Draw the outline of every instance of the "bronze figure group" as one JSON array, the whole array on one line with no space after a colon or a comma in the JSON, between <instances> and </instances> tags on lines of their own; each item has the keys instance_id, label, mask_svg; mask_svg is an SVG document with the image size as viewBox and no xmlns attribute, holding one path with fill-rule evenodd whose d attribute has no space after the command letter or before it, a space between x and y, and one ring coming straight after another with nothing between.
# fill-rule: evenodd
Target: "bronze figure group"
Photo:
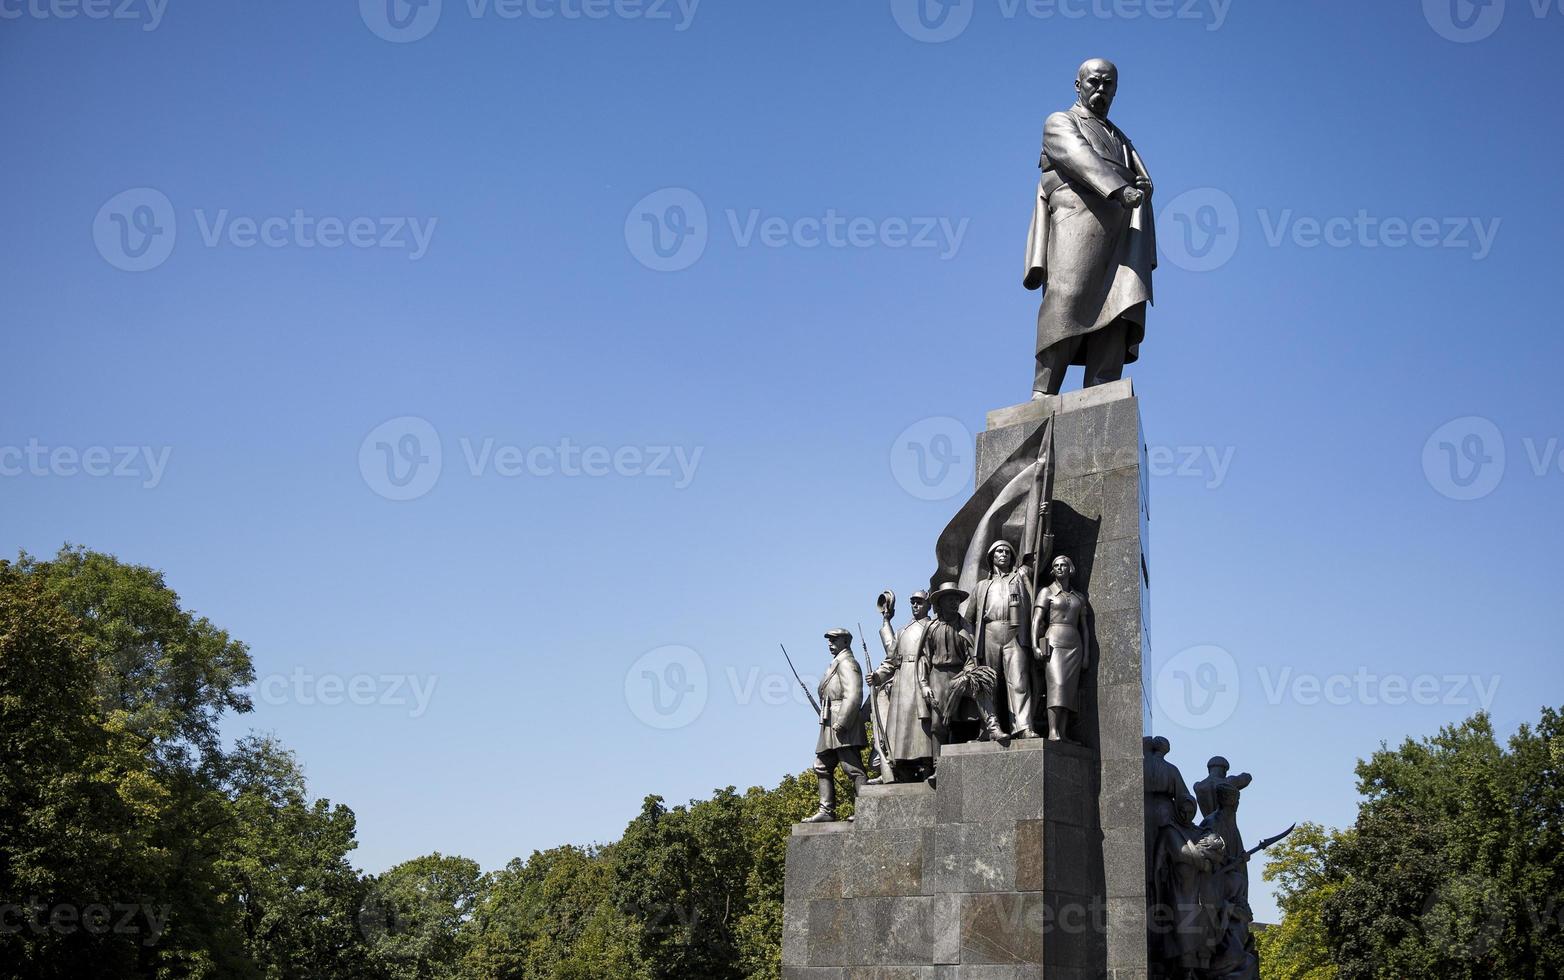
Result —
<instances>
[{"instance_id":1,"label":"bronze figure group","mask_svg":"<svg viewBox=\"0 0 1564 980\"><path fill-rule=\"evenodd\" d=\"M1259 967L1252 931L1253 915L1249 902L1248 863L1253 854L1285 838L1292 829L1246 850L1237 822L1237 810L1242 792L1253 780L1248 773L1231 774L1227 759L1216 756L1208 762L1208 777L1196 783L1192 795L1177 767L1165 759L1171 747L1166 737L1144 738L1144 766L1146 883L1149 911L1149 957L1152 977L1168 980L1259 980Z\"/></svg>"},{"instance_id":2,"label":"bronze figure group","mask_svg":"<svg viewBox=\"0 0 1564 980\"><path fill-rule=\"evenodd\" d=\"M1070 719L1079 711L1081 676L1090 661L1090 606L1084 594L1071 586L1074 563L1058 555L1050 565L1053 581L1037 596L1032 568L1017 561L1015 547L1002 540L990 548L989 573L971 594L952 581L910 594L911 620L898 630L893 624L896 611L894 594L886 591L878 599L884 660L868 677L869 698L862 698L865 676L852 651L853 634L843 627L825 632L832 660L818 687L819 732L815 752L821 807L808 823L836 820L835 773L840 767L859 788L868 780L860 751L870 745L865 724L873 717L873 749L881 783L933 780L941 746L980 739L1006 744L1017 738L1069 739Z\"/></svg>"}]
</instances>

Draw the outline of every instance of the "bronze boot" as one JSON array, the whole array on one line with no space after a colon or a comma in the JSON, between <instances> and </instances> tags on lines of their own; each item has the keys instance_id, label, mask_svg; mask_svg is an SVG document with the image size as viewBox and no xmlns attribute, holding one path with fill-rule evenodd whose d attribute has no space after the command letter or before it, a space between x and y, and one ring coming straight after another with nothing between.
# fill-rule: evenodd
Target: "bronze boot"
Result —
<instances>
[{"instance_id":1,"label":"bronze boot","mask_svg":"<svg viewBox=\"0 0 1564 980\"><path fill-rule=\"evenodd\" d=\"M833 777L819 777L819 785L820 805L817 812L812 816L805 819L803 823L824 823L836 821L835 792L835 785Z\"/></svg>"}]
</instances>

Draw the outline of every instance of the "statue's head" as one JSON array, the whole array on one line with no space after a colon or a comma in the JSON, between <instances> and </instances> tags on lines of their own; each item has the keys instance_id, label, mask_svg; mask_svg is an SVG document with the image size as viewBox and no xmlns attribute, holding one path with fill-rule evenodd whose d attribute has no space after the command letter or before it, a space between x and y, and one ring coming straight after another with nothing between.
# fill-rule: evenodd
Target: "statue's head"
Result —
<instances>
[{"instance_id":1,"label":"statue's head","mask_svg":"<svg viewBox=\"0 0 1564 980\"><path fill-rule=\"evenodd\" d=\"M1157 755L1165 756L1170 752L1171 748L1170 742L1166 737L1160 736L1156 736L1153 740L1153 750Z\"/></svg>"},{"instance_id":2,"label":"statue's head","mask_svg":"<svg viewBox=\"0 0 1564 980\"><path fill-rule=\"evenodd\" d=\"M1015 549L1008 541L1000 540L993 543L989 548L988 557L991 570L1002 573L1007 572L1015 567L1016 559Z\"/></svg>"},{"instance_id":3,"label":"statue's head","mask_svg":"<svg viewBox=\"0 0 1564 980\"><path fill-rule=\"evenodd\" d=\"M929 600L936 615L945 620L952 620L958 618L960 605L969 595L954 582L946 582L938 585L929 595Z\"/></svg>"},{"instance_id":4,"label":"statue's head","mask_svg":"<svg viewBox=\"0 0 1564 980\"><path fill-rule=\"evenodd\" d=\"M924 619L928 613L930 604L928 593L920 590L912 594L908 600L914 619Z\"/></svg>"},{"instance_id":5,"label":"statue's head","mask_svg":"<svg viewBox=\"0 0 1564 980\"><path fill-rule=\"evenodd\" d=\"M1208 772L1217 776L1226 776L1230 769L1230 764L1226 758L1219 756L1214 756L1208 762Z\"/></svg>"},{"instance_id":6,"label":"statue's head","mask_svg":"<svg viewBox=\"0 0 1564 980\"><path fill-rule=\"evenodd\" d=\"M1179 796L1175 802L1176 810L1179 820L1185 824L1192 823L1196 814L1196 805L1194 800L1187 797Z\"/></svg>"},{"instance_id":7,"label":"statue's head","mask_svg":"<svg viewBox=\"0 0 1564 980\"><path fill-rule=\"evenodd\" d=\"M828 642L831 652L835 654L851 648L852 634L844 628L838 628L827 631L824 635Z\"/></svg>"},{"instance_id":8,"label":"statue's head","mask_svg":"<svg viewBox=\"0 0 1564 980\"><path fill-rule=\"evenodd\" d=\"M1105 59L1090 59L1079 68L1075 85L1080 103L1096 115L1106 118L1116 96L1118 84L1118 69L1112 62Z\"/></svg>"},{"instance_id":9,"label":"statue's head","mask_svg":"<svg viewBox=\"0 0 1564 980\"><path fill-rule=\"evenodd\" d=\"M1060 555L1053 560L1051 570L1056 580L1063 580L1074 575L1076 570L1073 562L1068 556Z\"/></svg>"}]
</instances>

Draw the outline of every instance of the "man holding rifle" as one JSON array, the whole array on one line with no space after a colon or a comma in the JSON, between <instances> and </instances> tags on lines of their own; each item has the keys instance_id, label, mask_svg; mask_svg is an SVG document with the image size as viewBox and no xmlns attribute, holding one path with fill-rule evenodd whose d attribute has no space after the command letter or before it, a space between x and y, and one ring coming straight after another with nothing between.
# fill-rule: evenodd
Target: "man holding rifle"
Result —
<instances>
[{"instance_id":1,"label":"man holding rifle","mask_svg":"<svg viewBox=\"0 0 1564 980\"><path fill-rule=\"evenodd\" d=\"M862 758L862 749L866 746L865 723L862 712L864 683L862 670L852 652L852 633L840 628L825 632L832 661L819 685L820 732L817 740L815 773L819 782L820 806L816 814L805 819L806 824L836 821L835 770L841 767L855 785L855 793L860 793L867 780Z\"/></svg>"}]
</instances>

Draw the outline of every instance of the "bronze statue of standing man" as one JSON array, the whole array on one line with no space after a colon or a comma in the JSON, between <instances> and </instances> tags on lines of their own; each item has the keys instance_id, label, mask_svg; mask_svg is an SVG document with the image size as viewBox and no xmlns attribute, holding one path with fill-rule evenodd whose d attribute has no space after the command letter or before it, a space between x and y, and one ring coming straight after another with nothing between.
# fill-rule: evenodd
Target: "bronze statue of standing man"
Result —
<instances>
[{"instance_id":1,"label":"bronze statue of standing man","mask_svg":"<svg viewBox=\"0 0 1564 980\"><path fill-rule=\"evenodd\" d=\"M1029 237L1023 285L1028 289L1045 289L1037 327L1034 399L1059 393L1067 367L1077 363L1085 368L1084 388L1119 380L1125 364L1136 361L1145 332L1146 308L1152 301L1152 273L1157 263L1153 212L1149 202L1154 186L1130 139L1108 119L1119 81L1117 66L1100 58L1082 64L1075 85L1079 99L1070 109L1050 115L1046 121L1040 165L1042 170Z\"/></svg>"},{"instance_id":2,"label":"bronze statue of standing man","mask_svg":"<svg viewBox=\"0 0 1564 980\"><path fill-rule=\"evenodd\" d=\"M852 633L839 627L825 632L832 661L819 685L820 731L817 739L815 772L819 786L819 809L806 823L830 822L836 820L835 770L840 767L854 784L855 792L861 792L868 779L862 763L862 750L867 744L865 721L862 712L864 679L862 670L852 652Z\"/></svg>"},{"instance_id":3,"label":"bronze statue of standing man","mask_svg":"<svg viewBox=\"0 0 1564 980\"><path fill-rule=\"evenodd\" d=\"M974 626L977 662L994 669L1002 684L1012 737L1022 739L1036 737L1034 729L1032 675L1032 628L1034 600L1030 571L1020 566L1015 548L1006 540L998 540L990 546L988 556L988 577L978 582L966 612L966 619Z\"/></svg>"},{"instance_id":4,"label":"bronze statue of standing man","mask_svg":"<svg viewBox=\"0 0 1564 980\"><path fill-rule=\"evenodd\" d=\"M884 737L890 756L884 763L881 783L926 780L933 770L934 745L929 707L923 696L917 661L929 625L929 595L920 589L908 598L914 619L898 633L891 624L895 609L893 597L879 605L883 620L880 635L886 654L884 662L870 677L871 685L879 691L888 689L883 715Z\"/></svg>"},{"instance_id":5,"label":"bronze statue of standing man","mask_svg":"<svg viewBox=\"0 0 1564 980\"><path fill-rule=\"evenodd\" d=\"M1238 893L1246 903L1249 890L1248 873L1249 856L1237 822L1237 811L1242 791L1252 783L1253 777L1247 773L1230 774L1230 764L1226 758L1217 755L1208 761L1208 776L1194 784L1194 794L1207 827L1224 838L1234 875L1241 879Z\"/></svg>"}]
</instances>

